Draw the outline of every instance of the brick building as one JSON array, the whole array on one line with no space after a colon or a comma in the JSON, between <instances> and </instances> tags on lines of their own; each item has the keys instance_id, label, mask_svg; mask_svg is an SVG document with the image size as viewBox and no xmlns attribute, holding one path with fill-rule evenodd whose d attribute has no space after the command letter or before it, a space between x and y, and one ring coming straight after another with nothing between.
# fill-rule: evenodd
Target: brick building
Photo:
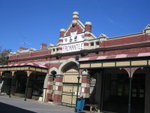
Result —
<instances>
[{"instance_id":1,"label":"brick building","mask_svg":"<svg viewBox=\"0 0 150 113\"><path fill-rule=\"evenodd\" d=\"M123 36L115 37L110 38L103 34L97 37L92 33L92 23L86 21L84 25L79 19L79 13L74 11L71 23L67 29L60 29L60 36L57 45L49 45L42 43L40 50L36 50L32 48L29 49L21 47L18 51L10 54L9 59L9 64L0 66L0 74L4 81L3 91L11 95L17 95L22 96L26 98L33 98L37 99L41 97L42 101L49 102L49 101L54 102L61 103L64 105L74 106L76 103L76 98L81 97L86 98L87 102L88 103L97 105L100 111L107 111L121 113L149 113L150 111L149 104L150 106L150 91L149 87L150 79L149 73L150 59L150 25L147 25L145 29L141 32L133 34Z\"/></svg>"}]
</instances>

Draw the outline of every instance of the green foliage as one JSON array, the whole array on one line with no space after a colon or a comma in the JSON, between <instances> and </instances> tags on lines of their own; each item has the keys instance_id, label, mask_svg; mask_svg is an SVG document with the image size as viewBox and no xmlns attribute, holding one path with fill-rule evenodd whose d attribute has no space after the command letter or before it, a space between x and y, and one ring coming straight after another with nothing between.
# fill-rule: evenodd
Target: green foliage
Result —
<instances>
[{"instance_id":1,"label":"green foliage","mask_svg":"<svg viewBox=\"0 0 150 113\"><path fill-rule=\"evenodd\" d=\"M1 48L0 51L0 65L7 65L8 63L8 56L11 51L6 49L2 50Z\"/></svg>"}]
</instances>

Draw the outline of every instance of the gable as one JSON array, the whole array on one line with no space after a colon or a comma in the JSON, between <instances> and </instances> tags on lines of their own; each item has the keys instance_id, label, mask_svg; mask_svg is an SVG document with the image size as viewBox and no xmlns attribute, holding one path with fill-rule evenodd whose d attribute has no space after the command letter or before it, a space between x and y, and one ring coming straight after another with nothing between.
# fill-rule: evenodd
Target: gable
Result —
<instances>
[{"instance_id":1,"label":"gable","mask_svg":"<svg viewBox=\"0 0 150 113\"><path fill-rule=\"evenodd\" d=\"M75 32L76 30L77 34L83 33L85 30L85 26L78 20L73 20L72 22L67 29L64 35L64 36L68 36L71 35L71 32Z\"/></svg>"}]
</instances>

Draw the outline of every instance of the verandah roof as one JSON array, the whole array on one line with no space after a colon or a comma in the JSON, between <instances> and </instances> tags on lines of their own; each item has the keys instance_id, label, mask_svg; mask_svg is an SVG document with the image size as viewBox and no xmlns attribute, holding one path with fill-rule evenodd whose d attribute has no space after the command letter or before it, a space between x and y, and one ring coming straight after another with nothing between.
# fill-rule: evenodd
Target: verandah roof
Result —
<instances>
[{"instance_id":1,"label":"verandah roof","mask_svg":"<svg viewBox=\"0 0 150 113\"><path fill-rule=\"evenodd\" d=\"M147 53L141 53L127 54L121 54L113 55L99 56L89 57L80 59L79 61L81 62L86 61L100 60L112 59L116 59L127 58L142 57L150 56L150 52L145 52Z\"/></svg>"},{"instance_id":2,"label":"verandah roof","mask_svg":"<svg viewBox=\"0 0 150 113\"><path fill-rule=\"evenodd\" d=\"M34 71L47 73L48 72L48 68L44 65L39 64L35 63L17 63L19 64L16 63L14 64L4 65L0 65L0 71L18 71L29 70Z\"/></svg>"},{"instance_id":3,"label":"verandah roof","mask_svg":"<svg viewBox=\"0 0 150 113\"><path fill-rule=\"evenodd\" d=\"M82 58L79 60L80 64L80 68L84 68L82 69L89 68L101 68L116 67L126 67L130 66L134 67L139 66L150 66L150 52L145 52L147 53L142 53L126 54L120 54L114 55L100 56L96 56L92 57Z\"/></svg>"}]
</instances>

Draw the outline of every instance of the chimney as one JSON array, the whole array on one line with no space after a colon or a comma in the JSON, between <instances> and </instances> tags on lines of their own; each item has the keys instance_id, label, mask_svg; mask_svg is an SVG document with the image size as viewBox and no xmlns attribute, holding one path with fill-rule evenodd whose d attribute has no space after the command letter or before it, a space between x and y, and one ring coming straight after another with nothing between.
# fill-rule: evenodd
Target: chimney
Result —
<instances>
[{"instance_id":1,"label":"chimney","mask_svg":"<svg viewBox=\"0 0 150 113\"><path fill-rule=\"evenodd\" d=\"M65 31L67 30L63 29L60 29L60 37L64 37Z\"/></svg>"},{"instance_id":2,"label":"chimney","mask_svg":"<svg viewBox=\"0 0 150 113\"><path fill-rule=\"evenodd\" d=\"M42 42L40 49L42 50L47 49L47 44L43 43Z\"/></svg>"},{"instance_id":3,"label":"chimney","mask_svg":"<svg viewBox=\"0 0 150 113\"><path fill-rule=\"evenodd\" d=\"M86 22L85 25L85 33L86 31L91 32L92 30L92 23L90 22Z\"/></svg>"},{"instance_id":4,"label":"chimney","mask_svg":"<svg viewBox=\"0 0 150 113\"><path fill-rule=\"evenodd\" d=\"M27 50L27 48L21 47L19 47L19 49L20 51L25 50Z\"/></svg>"}]
</instances>

